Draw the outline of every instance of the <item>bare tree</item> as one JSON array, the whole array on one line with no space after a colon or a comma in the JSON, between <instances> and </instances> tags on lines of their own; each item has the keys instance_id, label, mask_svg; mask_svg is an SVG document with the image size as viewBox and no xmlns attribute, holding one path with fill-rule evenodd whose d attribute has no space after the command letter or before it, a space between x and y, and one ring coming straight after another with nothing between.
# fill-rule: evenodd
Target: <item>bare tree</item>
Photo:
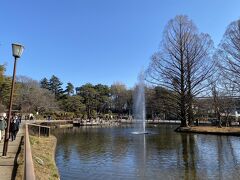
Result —
<instances>
[{"instance_id":1,"label":"bare tree","mask_svg":"<svg viewBox=\"0 0 240 180\"><path fill-rule=\"evenodd\" d=\"M218 64L222 70L224 77L236 84L239 90L240 86L240 19L238 19L238 20L231 23L230 24L227 28L218 50L217 53L219 63Z\"/></svg>"},{"instance_id":2,"label":"bare tree","mask_svg":"<svg viewBox=\"0 0 240 180\"><path fill-rule=\"evenodd\" d=\"M186 16L176 16L174 19L170 20L165 29L160 51L154 54L149 68L147 72L148 76L147 80L152 83L164 87L173 92L172 97L177 103L178 112L177 113L181 120L181 126L188 126L188 122L193 121L193 112L192 108L193 104L193 98L203 91L207 84L207 79L211 76L213 65L210 56L213 44L209 36L210 35L198 33L197 29L192 21Z\"/></svg>"},{"instance_id":3,"label":"bare tree","mask_svg":"<svg viewBox=\"0 0 240 180\"><path fill-rule=\"evenodd\" d=\"M41 88L38 82L27 77L21 76L20 75L17 79L18 85L19 87L17 91L16 105L20 108L21 112L42 112L53 108L57 109L57 103L55 102L54 95L49 91L45 89Z\"/></svg>"},{"instance_id":4,"label":"bare tree","mask_svg":"<svg viewBox=\"0 0 240 180\"><path fill-rule=\"evenodd\" d=\"M219 98L219 109L221 117L225 120L225 122L226 126L230 126L232 118L230 116L232 113L232 116L235 115L235 111L237 102L238 101L236 87L234 83L233 83L229 80L223 77L222 77L220 81L219 95L218 100ZM221 121L223 120L220 120L221 124L222 123Z\"/></svg>"},{"instance_id":5,"label":"bare tree","mask_svg":"<svg viewBox=\"0 0 240 180\"><path fill-rule=\"evenodd\" d=\"M222 127L222 124L220 111L221 107L219 106L221 106L221 102L218 87L217 89L217 84L215 83L210 84L213 86L211 88L212 92L212 108L214 112L214 116L218 119L219 123L219 127Z\"/></svg>"}]
</instances>

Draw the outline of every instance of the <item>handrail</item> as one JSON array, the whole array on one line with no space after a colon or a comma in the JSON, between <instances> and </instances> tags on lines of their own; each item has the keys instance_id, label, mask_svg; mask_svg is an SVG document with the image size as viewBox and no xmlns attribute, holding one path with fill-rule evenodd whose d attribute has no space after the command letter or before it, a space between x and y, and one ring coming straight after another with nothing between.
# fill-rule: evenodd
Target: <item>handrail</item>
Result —
<instances>
[{"instance_id":1,"label":"handrail","mask_svg":"<svg viewBox=\"0 0 240 180\"><path fill-rule=\"evenodd\" d=\"M28 124L29 128L29 133L30 135L34 135L38 134L38 137L42 136L40 135L47 136L49 137L50 135L50 128L49 126L45 126L34 124Z\"/></svg>"},{"instance_id":2,"label":"handrail","mask_svg":"<svg viewBox=\"0 0 240 180\"><path fill-rule=\"evenodd\" d=\"M51 128L48 126L41 125L30 123L32 124L27 124L33 126L38 126L47 128Z\"/></svg>"},{"instance_id":3,"label":"handrail","mask_svg":"<svg viewBox=\"0 0 240 180\"><path fill-rule=\"evenodd\" d=\"M28 128L28 124L26 124L25 127L25 140L24 157L24 180L35 180L35 177L34 168L32 156L30 143L29 136Z\"/></svg>"}]
</instances>

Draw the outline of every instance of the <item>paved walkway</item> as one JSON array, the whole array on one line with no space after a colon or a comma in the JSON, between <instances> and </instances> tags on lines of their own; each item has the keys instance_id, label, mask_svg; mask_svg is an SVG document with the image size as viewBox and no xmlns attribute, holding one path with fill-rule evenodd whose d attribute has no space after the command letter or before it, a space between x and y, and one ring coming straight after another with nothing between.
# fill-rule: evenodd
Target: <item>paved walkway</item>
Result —
<instances>
[{"instance_id":1,"label":"paved walkway","mask_svg":"<svg viewBox=\"0 0 240 180\"><path fill-rule=\"evenodd\" d=\"M21 140L24 134L23 127L23 125L21 125L20 129L17 135L16 140L12 141L10 139L8 146L8 152L6 157L4 157L2 156L3 148L3 142L0 143L0 179L3 180L11 180L15 170L17 161L17 157L16 156L18 153L19 148Z\"/></svg>"}]
</instances>

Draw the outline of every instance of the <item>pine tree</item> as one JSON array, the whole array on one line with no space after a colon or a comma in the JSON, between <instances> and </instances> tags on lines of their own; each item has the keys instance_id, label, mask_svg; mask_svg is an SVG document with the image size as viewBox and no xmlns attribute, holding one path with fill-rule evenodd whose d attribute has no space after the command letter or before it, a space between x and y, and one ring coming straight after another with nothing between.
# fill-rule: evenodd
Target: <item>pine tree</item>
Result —
<instances>
[{"instance_id":1,"label":"pine tree","mask_svg":"<svg viewBox=\"0 0 240 180\"><path fill-rule=\"evenodd\" d=\"M46 89L50 90L49 89L49 83L47 78L46 77L44 78L40 81L40 87Z\"/></svg>"},{"instance_id":2,"label":"pine tree","mask_svg":"<svg viewBox=\"0 0 240 180\"><path fill-rule=\"evenodd\" d=\"M59 78L54 75L53 74L49 81L49 90L54 94L57 99L58 99L63 95L63 91L62 87L61 87L63 83L61 82Z\"/></svg>"},{"instance_id":3,"label":"pine tree","mask_svg":"<svg viewBox=\"0 0 240 180\"><path fill-rule=\"evenodd\" d=\"M71 95L74 94L74 87L72 83L68 82L66 88L65 92L66 92L69 97Z\"/></svg>"}]
</instances>

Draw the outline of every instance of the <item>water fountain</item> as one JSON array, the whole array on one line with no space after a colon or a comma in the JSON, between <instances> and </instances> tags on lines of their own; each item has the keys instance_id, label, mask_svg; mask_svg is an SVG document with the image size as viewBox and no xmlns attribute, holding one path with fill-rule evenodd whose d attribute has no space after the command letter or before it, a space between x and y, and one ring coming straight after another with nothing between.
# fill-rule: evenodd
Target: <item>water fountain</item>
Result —
<instances>
[{"instance_id":1,"label":"water fountain","mask_svg":"<svg viewBox=\"0 0 240 180\"><path fill-rule=\"evenodd\" d=\"M146 124L145 123L145 88L145 82L144 84L145 79L144 72L142 71L139 76L138 79L139 81L136 87L134 95L134 113L135 129L138 131L134 132L132 133L134 134L147 134L146 130L145 129Z\"/></svg>"}]
</instances>

